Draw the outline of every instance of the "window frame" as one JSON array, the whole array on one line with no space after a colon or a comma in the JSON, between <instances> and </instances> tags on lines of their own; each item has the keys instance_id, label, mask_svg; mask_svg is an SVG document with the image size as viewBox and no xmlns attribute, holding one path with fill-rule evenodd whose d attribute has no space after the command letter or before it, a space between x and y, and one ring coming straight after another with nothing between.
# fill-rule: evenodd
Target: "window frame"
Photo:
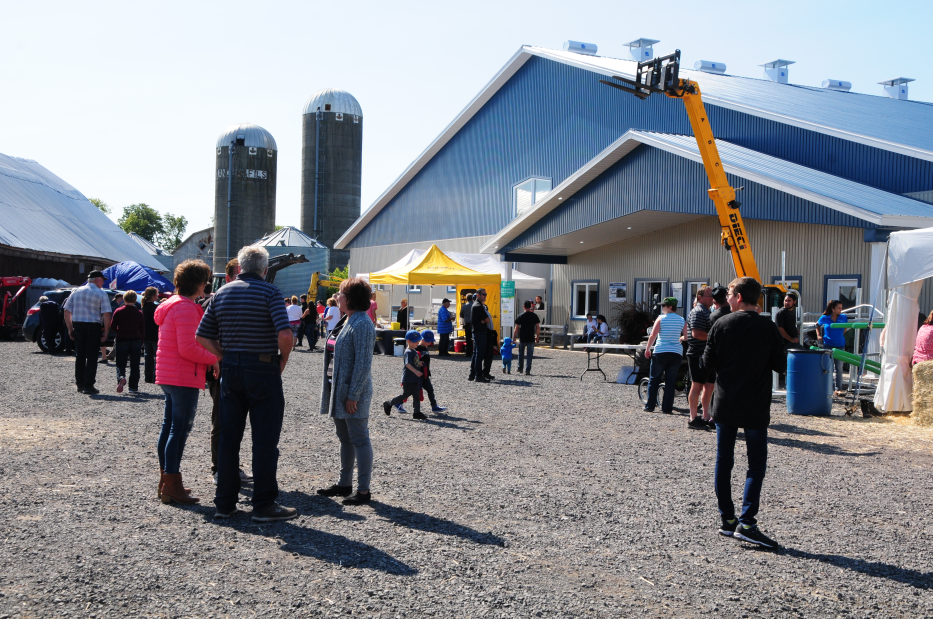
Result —
<instances>
[{"instance_id":1,"label":"window frame","mask_svg":"<svg viewBox=\"0 0 933 619\"><path fill-rule=\"evenodd\" d=\"M422 285L406 285L406 294L422 294Z\"/></svg>"},{"instance_id":2,"label":"window frame","mask_svg":"<svg viewBox=\"0 0 933 619\"><path fill-rule=\"evenodd\" d=\"M600 279L582 279L571 281L571 302L570 306L571 314L570 319L576 321L585 321L587 311L599 314L600 290ZM595 308L585 308L581 314L576 313L576 293L578 284L582 284L587 286L588 289L590 285L595 285L596 299ZM587 290L587 300L590 298Z\"/></svg>"},{"instance_id":3,"label":"window frame","mask_svg":"<svg viewBox=\"0 0 933 619\"><path fill-rule=\"evenodd\" d=\"M824 295L822 308L825 308L830 300L828 294L828 284L830 280L843 280L847 279L856 280L856 287L860 289L862 288L862 274L824 274L823 297Z\"/></svg>"},{"instance_id":4,"label":"window frame","mask_svg":"<svg viewBox=\"0 0 933 619\"><path fill-rule=\"evenodd\" d=\"M538 201L536 186L537 181L544 181L550 184L550 188L545 195L549 194L554 188L553 179L549 177L534 175L525 178L513 185L511 191L511 202L512 220L518 217L517 191L520 186L532 180L532 200L530 206L522 214L532 209Z\"/></svg>"},{"instance_id":5,"label":"window frame","mask_svg":"<svg viewBox=\"0 0 933 619\"><path fill-rule=\"evenodd\" d=\"M662 292L659 299L663 300L669 293L670 289L670 279L656 278L635 278L634 303L647 303L650 305L651 300L639 300L639 285L643 283L662 283L666 288L662 288Z\"/></svg>"}]
</instances>

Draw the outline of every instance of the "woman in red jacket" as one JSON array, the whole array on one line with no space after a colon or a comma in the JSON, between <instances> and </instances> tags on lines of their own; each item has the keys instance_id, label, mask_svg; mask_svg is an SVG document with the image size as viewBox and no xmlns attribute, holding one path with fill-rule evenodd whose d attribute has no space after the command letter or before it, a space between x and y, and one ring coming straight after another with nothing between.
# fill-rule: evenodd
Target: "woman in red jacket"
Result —
<instances>
[{"instance_id":1,"label":"woman in red jacket","mask_svg":"<svg viewBox=\"0 0 933 619\"><path fill-rule=\"evenodd\" d=\"M175 294L157 307L154 316L155 323L159 326L159 345L156 358L156 380L165 394L164 417L157 448L161 473L159 495L163 503L196 503L200 499L190 496L188 489L184 488L180 471L180 463L187 438L193 425L198 399L198 390L205 387L205 372L212 366L219 379L219 359L196 343L195 335L203 313L202 307L195 301L212 275L210 267L200 260L187 260L177 267L174 274Z\"/></svg>"}]
</instances>

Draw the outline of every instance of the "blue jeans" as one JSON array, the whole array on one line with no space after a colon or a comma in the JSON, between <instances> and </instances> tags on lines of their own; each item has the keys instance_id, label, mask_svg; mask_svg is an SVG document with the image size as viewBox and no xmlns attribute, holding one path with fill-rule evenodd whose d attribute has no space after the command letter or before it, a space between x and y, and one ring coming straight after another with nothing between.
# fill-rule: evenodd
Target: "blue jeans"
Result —
<instances>
[{"instance_id":1,"label":"blue jeans","mask_svg":"<svg viewBox=\"0 0 933 619\"><path fill-rule=\"evenodd\" d=\"M239 465L239 451L248 415L250 421L252 444L252 470L254 479L253 510L261 510L272 505L278 496L276 473L279 454L278 445L282 427L285 404L278 356L243 353L225 353L221 366L219 425L220 433L217 470L218 480L214 504L221 511L228 512L236 506L240 488ZM270 361L263 361L259 357L270 357Z\"/></svg>"},{"instance_id":2,"label":"blue jeans","mask_svg":"<svg viewBox=\"0 0 933 619\"><path fill-rule=\"evenodd\" d=\"M833 359L834 373L834 389L838 391L842 390L844 369L843 368L844 362L840 359ZM823 343L823 350L831 350L836 347Z\"/></svg>"},{"instance_id":3,"label":"blue jeans","mask_svg":"<svg viewBox=\"0 0 933 619\"><path fill-rule=\"evenodd\" d=\"M160 385L165 395L164 417L157 447L160 467L167 474L180 473L180 463L188 436L193 426L198 400L198 388L166 385Z\"/></svg>"},{"instance_id":4,"label":"blue jeans","mask_svg":"<svg viewBox=\"0 0 933 619\"><path fill-rule=\"evenodd\" d=\"M759 510L761 490L767 467L767 428L757 429L744 429L748 461L742 509L739 522L744 525L752 526L756 524L756 516ZM735 518L735 508L731 494L731 474L734 464L734 450L738 428L717 423L717 452L715 468L715 488L720 515L725 519Z\"/></svg>"},{"instance_id":5,"label":"blue jeans","mask_svg":"<svg viewBox=\"0 0 933 619\"><path fill-rule=\"evenodd\" d=\"M648 389L648 400L645 407L648 410L654 410L657 405L657 395L663 378L665 388L664 397L661 408L664 413L672 413L676 389L676 379L678 370L682 364L682 356L672 352L656 353L652 355L650 365L650 375Z\"/></svg>"},{"instance_id":6,"label":"blue jeans","mask_svg":"<svg viewBox=\"0 0 933 619\"><path fill-rule=\"evenodd\" d=\"M523 371L530 372L531 368L535 343L533 342L519 342L518 351L518 371L521 372ZM527 363L523 364L526 353L527 355Z\"/></svg>"},{"instance_id":7,"label":"blue jeans","mask_svg":"<svg viewBox=\"0 0 933 619\"><path fill-rule=\"evenodd\" d=\"M502 358L502 363L503 369L506 369L510 374L511 372L512 358Z\"/></svg>"},{"instance_id":8,"label":"blue jeans","mask_svg":"<svg viewBox=\"0 0 933 619\"><path fill-rule=\"evenodd\" d=\"M139 385L140 372L139 368L142 344L142 340L137 339L125 341L116 341L115 345L116 349L116 363L117 379L126 378L126 367L128 361L130 366L129 387L132 389L137 389Z\"/></svg>"},{"instance_id":9,"label":"blue jeans","mask_svg":"<svg viewBox=\"0 0 933 619\"><path fill-rule=\"evenodd\" d=\"M307 336L308 340L309 347L313 349L316 347L318 339L318 329L316 324L303 324L302 328Z\"/></svg>"},{"instance_id":10,"label":"blue jeans","mask_svg":"<svg viewBox=\"0 0 933 619\"><path fill-rule=\"evenodd\" d=\"M373 452L369 434L368 424L369 418L350 418L342 419L334 418L336 433L340 441L341 471L339 485L344 486L352 486L354 464L356 464L358 479L357 488L361 491L369 491L373 462Z\"/></svg>"},{"instance_id":11,"label":"blue jeans","mask_svg":"<svg viewBox=\"0 0 933 619\"><path fill-rule=\"evenodd\" d=\"M474 345L471 365L470 376L478 377L483 376L483 365L485 358L488 330L484 328L478 328L473 330L473 337Z\"/></svg>"}]
</instances>

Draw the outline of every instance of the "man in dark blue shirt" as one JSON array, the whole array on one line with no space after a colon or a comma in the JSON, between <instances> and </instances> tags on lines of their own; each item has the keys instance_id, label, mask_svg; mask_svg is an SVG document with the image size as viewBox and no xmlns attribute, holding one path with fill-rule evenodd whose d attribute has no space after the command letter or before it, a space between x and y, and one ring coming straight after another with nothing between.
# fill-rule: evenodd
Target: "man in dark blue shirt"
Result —
<instances>
[{"instance_id":1,"label":"man in dark blue shirt","mask_svg":"<svg viewBox=\"0 0 933 619\"><path fill-rule=\"evenodd\" d=\"M297 518L297 509L279 506L275 501L278 495L277 478L278 445L284 416L284 398L281 376L293 346L293 338L281 291L263 280L268 268L268 252L262 247L246 246L237 255L240 271L236 279L222 287L213 297L197 331L197 341L221 360L221 377L220 440L217 469L216 518L229 518L238 511L236 506L240 488L239 452L248 414L252 431L254 488L252 519L260 523Z\"/></svg>"}]
</instances>

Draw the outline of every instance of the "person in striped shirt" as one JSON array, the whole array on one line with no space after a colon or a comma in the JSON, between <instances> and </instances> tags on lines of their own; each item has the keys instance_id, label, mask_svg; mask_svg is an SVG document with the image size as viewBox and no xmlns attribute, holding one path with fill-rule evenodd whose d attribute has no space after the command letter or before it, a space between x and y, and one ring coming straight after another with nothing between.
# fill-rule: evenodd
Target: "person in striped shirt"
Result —
<instances>
[{"instance_id":1,"label":"person in striped shirt","mask_svg":"<svg viewBox=\"0 0 933 619\"><path fill-rule=\"evenodd\" d=\"M650 359L650 373L648 393L648 400L644 409L647 412L653 412L657 404L657 396L663 378L665 388L664 397L661 408L663 413L672 414L676 387L677 372L682 362L683 347L680 339L682 335L686 335L686 321L676 313L677 301L676 297L666 297L661 304L661 313L653 325L645 353L646 358Z\"/></svg>"},{"instance_id":2,"label":"person in striped shirt","mask_svg":"<svg viewBox=\"0 0 933 619\"><path fill-rule=\"evenodd\" d=\"M239 452L247 417L250 421L253 449L252 468L254 483L252 519L260 523L297 518L297 509L279 506L275 501L278 496L277 474L278 446L283 420L285 403L281 375L286 366L294 341L281 290L263 280L268 269L268 252L262 246L246 246L237 255L240 273L213 296L197 330L197 341L221 360L221 382L220 435L215 518L226 519L236 514L240 487Z\"/></svg>"}]
</instances>

